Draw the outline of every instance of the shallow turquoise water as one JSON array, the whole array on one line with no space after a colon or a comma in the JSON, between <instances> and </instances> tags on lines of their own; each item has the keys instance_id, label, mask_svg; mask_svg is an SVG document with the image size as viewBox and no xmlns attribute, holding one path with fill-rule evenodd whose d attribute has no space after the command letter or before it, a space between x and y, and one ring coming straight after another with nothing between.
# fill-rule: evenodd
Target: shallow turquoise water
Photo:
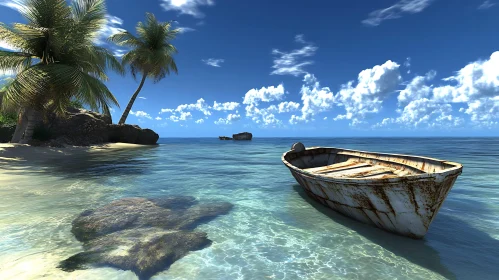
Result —
<instances>
[{"instance_id":1,"label":"shallow turquoise water","mask_svg":"<svg viewBox=\"0 0 499 280\"><path fill-rule=\"evenodd\" d=\"M411 138L348 138L328 139L256 138L249 142L220 141L216 139L161 139L158 147L127 150L65 158L61 160L12 166L0 179L0 279L137 279L133 273L112 268L101 268L65 273L56 268L58 262L82 250L81 245L70 233L71 221L83 210L97 207L119 198L135 196L192 195L201 200L222 200L232 202L235 206L232 212L197 228L208 233L213 245L203 250L194 252L173 264L169 270L157 274L153 279L471 279L497 279L499 272L499 141L495 138ZM354 149L422 155L459 162L464 165L464 171L457 181L425 238L419 241L400 237L351 220L310 201L303 193L279 158L298 139L308 146L331 146Z\"/></svg>"}]
</instances>

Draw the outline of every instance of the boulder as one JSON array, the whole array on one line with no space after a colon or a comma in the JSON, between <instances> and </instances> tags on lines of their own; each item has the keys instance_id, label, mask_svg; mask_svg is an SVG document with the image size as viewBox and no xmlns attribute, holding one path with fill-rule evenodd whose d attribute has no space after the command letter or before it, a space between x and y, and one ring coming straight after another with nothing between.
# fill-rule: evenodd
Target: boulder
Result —
<instances>
[{"instance_id":1,"label":"boulder","mask_svg":"<svg viewBox=\"0 0 499 280\"><path fill-rule=\"evenodd\" d=\"M119 142L135 144L154 145L159 140L159 135L150 129L142 129L136 125L131 125L127 124L123 125L112 124L111 117L106 115L82 109L69 108L66 117L60 117L52 114L48 117L48 121L41 127L41 131L45 130L49 132L50 136L50 143L46 143L47 145L61 147L65 144L80 146L85 146L110 142Z\"/></svg>"},{"instance_id":2,"label":"boulder","mask_svg":"<svg viewBox=\"0 0 499 280\"><path fill-rule=\"evenodd\" d=\"M59 142L64 142L70 145L84 146L108 142L108 119L103 115L87 110L81 109L69 108L66 117L52 117L47 126L50 131L52 139L60 139Z\"/></svg>"},{"instance_id":3,"label":"boulder","mask_svg":"<svg viewBox=\"0 0 499 280\"><path fill-rule=\"evenodd\" d=\"M243 132L241 133L235 134L234 133L232 138L235 140L252 140L252 134L248 132Z\"/></svg>"},{"instance_id":4,"label":"boulder","mask_svg":"<svg viewBox=\"0 0 499 280\"><path fill-rule=\"evenodd\" d=\"M203 232L191 232L163 230L159 228L150 227L131 230L123 230L92 240L84 245L85 252L79 253L61 262L59 266L62 270L70 272L71 271L90 268L92 266L109 266L118 268L124 270L131 270L141 279L149 279L158 272L168 269L174 262L188 254L189 252L202 249L210 245L211 241L207 238L207 234Z\"/></svg>"},{"instance_id":5,"label":"boulder","mask_svg":"<svg viewBox=\"0 0 499 280\"><path fill-rule=\"evenodd\" d=\"M16 125L3 125L1 126L0 127L0 143L6 143L10 142L15 131Z\"/></svg>"},{"instance_id":6,"label":"boulder","mask_svg":"<svg viewBox=\"0 0 499 280\"><path fill-rule=\"evenodd\" d=\"M152 145L156 144L158 139L159 139L159 135L150 129L142 129L136 125L122 124L124 125L113 124L108 125L109 133L108 137L108 142L119 142L137 144L148 145Z\"/></svg>"},{"instance_id":7,"label":"boulder","mask_svg":"<svg viewBox=\"0 0 499 280\"><path fill-rule=\"evenodd\" d=\"M138 197L126 198L115 201L96 209L83 211L72 223L72 232L78 241L83 242L84 252L79 253L61 262L59 267L66 271L72 271L78 269L85 269L91 266L110 266L133 271L142 279L147 279L159 272L168 268L172 263L186 255L190 251L201 249L211 244L206 233L193 231L199 224L208 222L221 215L227 214L232 209L232 204L226 202L198 203L194 197L186 196L172 196L149 199Z\"/></svg>"}]
</instances>

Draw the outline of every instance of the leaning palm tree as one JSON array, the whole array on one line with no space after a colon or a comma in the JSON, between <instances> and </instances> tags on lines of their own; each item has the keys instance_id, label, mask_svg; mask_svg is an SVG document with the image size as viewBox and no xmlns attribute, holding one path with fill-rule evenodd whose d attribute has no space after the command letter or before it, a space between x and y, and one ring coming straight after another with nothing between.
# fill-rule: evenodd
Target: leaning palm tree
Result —
<instances>
[{"instance_id":1,"label":"leaning palm tree","mask_svg":"<svg viewBox=\"0 0 499 280\"><path fill-rule=\"evenodd\" d=\"M18 142L24 133L23 143L31 139L34 127L40 120L41 113L49 111L63 114L66 108L73 98L81 101L92 109L108 112L110 105L118 105L118 102L103 82L108 79L105 72L109 67L123 74L123 68L117 59L107 49L93 45L106 21L106 12L104 0L74 0L70 6L63 0L24 0L19 11L28 23L15 23L9 26L0 22L0 39L12 47L15 51L0 51L0 70L7 71L13 71L17 74L12 81L2 90L4 103L15 104L19 107L19 120L18 124L21 128L14 136L11 142Z\"/></svg>"},{"instance_id":2,"label":"leaning palm tree","mask_svg":"<svg viewBox=\"0 0 499 280\"><path fill-rule=\"evenodd\" d=\"M122 56L122 61L123 65L129 65L134 79L139 72L142 77L139 85L129 102L120 119L119 124L124 124L135 101L144 84L147 77L151 78L154 82L158 82L172 71L178 73L176 65L173 56L177 51L175 47L170 43L176 36L179 32L179 29L171 29L171 22L162 23L157 21L153 14L147 12L145 23L139 22L136 28L137 37L126 31L114 35L109 38L110 41L116 43L117 45L131 48L131 50Z\"/></svg>"}]
</instances>

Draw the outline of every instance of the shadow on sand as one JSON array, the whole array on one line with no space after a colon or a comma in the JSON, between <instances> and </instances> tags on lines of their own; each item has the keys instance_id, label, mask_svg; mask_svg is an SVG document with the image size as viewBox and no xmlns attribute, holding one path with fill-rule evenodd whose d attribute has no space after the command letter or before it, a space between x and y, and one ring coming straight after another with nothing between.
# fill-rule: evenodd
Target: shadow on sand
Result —
<instances>
[{"instance_id":1,"label":"shadow on sand","mask_svg":"<svg viewBox=\"0 0 499 280\"><path fill-rule=\"evenodd\" d=\"M61 148L37 148L35 152L39 155L28 160L21 157L14 161L0 158L0 167L10 175L20 175L32 172L35 173L45 172L62 177L83 178L94 176L121 175L143 175L151 172L150 168L156 154L154 151L157 146L142 146L138 148L128 149L117 149L98 151L91 151L91 148L82 148L75 152L69 149ZM60 153L61 155L54 156L55 153Z\"/></svg>"}]
</instances>

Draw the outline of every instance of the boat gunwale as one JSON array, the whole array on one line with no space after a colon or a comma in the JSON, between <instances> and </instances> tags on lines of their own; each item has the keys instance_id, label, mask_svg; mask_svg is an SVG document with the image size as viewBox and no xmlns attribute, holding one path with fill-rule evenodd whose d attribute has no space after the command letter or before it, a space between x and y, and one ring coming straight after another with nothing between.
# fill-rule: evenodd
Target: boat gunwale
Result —
<instances>
[{"instance_id":1,"label":"boat gunwale","mask_svg":"<svg viewBox=\"0 0 499 280\"><path fill-rule=\"evenodd\" d=\"M310 147L305 150L332 149L340 151L355 152L357 153L374 154L381 156L397 156L421 159L428 161L434 161L453 166L453 167L436 172L431 173L425 172L421 174L399 176L395 177L385 178L341 178L330 177L306 171L293 165L284 158L291 153L297 153L293 150L289 150L282 155L281 159L286 166L302 175L330 182L343 182L349 184L354 184L370 182L379 182L384 184L389 183L398 183L401 181L408 181L406 180L416 181L428 179L434 179L438 176L442 176L446 178L450 176L459 176L462 172L463 165L456 162L442 160L429 157L409 155L405 154L382 153L347 149L332 147ZM359 157L365 157L360 155L359 155ZM400 163L398 164L405 165Z\"/></svg>"}]
</instances>

